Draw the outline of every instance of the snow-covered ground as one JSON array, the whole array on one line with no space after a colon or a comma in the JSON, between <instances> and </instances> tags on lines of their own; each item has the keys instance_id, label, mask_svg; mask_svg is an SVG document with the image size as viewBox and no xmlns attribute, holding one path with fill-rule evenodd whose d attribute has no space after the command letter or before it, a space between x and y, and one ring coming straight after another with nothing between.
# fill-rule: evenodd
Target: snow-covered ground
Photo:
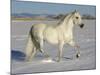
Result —
<instances>
[{"instance_id":1,"label":"snow-covered ground","mask_svg":"<svg viewBox=\"0 0 100 75\"><path fill-rule=\"evenodd\" d=\"M11 73L15 74L18 73L32 73L43 72L47 72L64 71L81 70L86 70L95 69L96 67L96 48L95 41L96 43L95 36L95 29L96 25L95 24L95 20L84 20L83 22L85 25L86 26L82 29L80 29L77 25L74 29L74 33L75 41L76 41L79 46L80 44L81 52L81 57L78 59L75 58L76 52L77 51L73 48L67 45L64 46L63 53L62 61L61 62L57 62L55 61L57 57L57 45L53 45L46 43L44 45L44 50L48 52L51 57L53 61L49 62L44 62L45 59L43 55L39 52L37 53L35 57L32 61L33 62L28 62L24 61L25 55L25 45L26 47L28 33L32 25L32 24L41 23L53 24L57 22L55 21L24 21L12 21L11 30L11 61Z\"/></svg>"}]
</instances>

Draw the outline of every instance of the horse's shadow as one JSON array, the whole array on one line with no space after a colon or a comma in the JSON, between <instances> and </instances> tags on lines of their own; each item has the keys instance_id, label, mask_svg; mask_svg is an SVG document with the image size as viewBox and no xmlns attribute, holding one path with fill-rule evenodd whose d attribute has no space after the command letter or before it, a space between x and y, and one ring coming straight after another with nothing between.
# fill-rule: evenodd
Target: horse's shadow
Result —
<instances>
[{"instance_id":1,"label":"horse's shadow","mask_svg":"<svg viewBox=\"0 0 100 75\"><path fill-rule=\"evenodd\" d=\"M25 59L25 54L24 53L20 51L16 51L12 50L11 53L11 60L22 61L26 60Z\"/></svg>"},{"instance_id":2,"label":"horse's shadow","mask_svg":"<svg viewBox=\"0 0 100 75\"><path fill-rule=\"evenodd\" d=\"M67 60L73 60L73 58L69 57L61 57Z\"/></svg>"},{"instance_id":3,"label":"horse's shadow","mask_svg":"<svg viewBox=\"0 0 100 75\"><path fill-rule=\"evenodd\" d=\"M26 56L23 52L19 51L12 50L11 53L11 60L22 61L24 61ZM42 55L38 54L36 57L36 59L39 59L37 60L42 59L44 58ZM67 60L72 60L74 58L65 57L61 57Z\"/></svg>"}]
</instances>

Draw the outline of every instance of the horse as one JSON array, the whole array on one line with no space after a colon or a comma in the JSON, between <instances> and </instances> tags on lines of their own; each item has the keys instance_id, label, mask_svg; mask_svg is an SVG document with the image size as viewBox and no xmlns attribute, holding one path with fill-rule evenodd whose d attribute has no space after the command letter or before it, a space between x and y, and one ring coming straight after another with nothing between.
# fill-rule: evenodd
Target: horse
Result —
<instances>
[{"instance_id":1,"label":"horse","mask_svg":"<svg viewBox=\"0 0 100 75\"><path fill-rule=\"evenodd\" d=\"M76 57L77 58L81 57L80 56L80 46L76 44L75 40L74 42L73 34L73 30L74 26L79 26L81 29L82 27L83 29L84 25L82 22L82 18L79 12L75 10L76 11L74 11L70 13L69 13L62 18L56 25L50 25L43 23L36 24L32 25L32 26L29 33L27 46L26 47L26 60L28 61L32 61L32 59L35 55L37 51L38 50L43 53L46 57L50 57L49 56L46 52L47 51L43 50L43 45L44 41L46 41L51 44L55 44L58 45L58 49L57 60L58 62L61 61L62 56L62 52L64 44L67 44L75 48L77 52Z\"/></svg>"}]
</instances>

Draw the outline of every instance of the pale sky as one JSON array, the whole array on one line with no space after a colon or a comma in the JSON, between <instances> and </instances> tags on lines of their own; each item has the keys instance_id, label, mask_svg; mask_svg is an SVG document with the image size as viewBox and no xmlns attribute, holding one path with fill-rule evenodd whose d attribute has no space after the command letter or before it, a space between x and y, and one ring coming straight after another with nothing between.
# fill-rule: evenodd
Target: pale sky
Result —
<instances>
[{"instance_id":1,"label":"pale sky","mask_svg":"<svg viewBox=\"0 0 100 75\"><path fill-rule=\"evenodd\" d=\"M30 2L26 1L20 1L12 0L11 7L12 5L11 9L12 7L11 13L25 13L40 14L55 14L66 13L74 11L76 9L77 10L82 14L89 14L95 16L96 12L95 13L96 7L95 6L85 5L78 5L68 4L64 4L50 3L45 3L41 2L43 3L38 2L34 2L28 1Z\"/></svg>"}]
</instances>

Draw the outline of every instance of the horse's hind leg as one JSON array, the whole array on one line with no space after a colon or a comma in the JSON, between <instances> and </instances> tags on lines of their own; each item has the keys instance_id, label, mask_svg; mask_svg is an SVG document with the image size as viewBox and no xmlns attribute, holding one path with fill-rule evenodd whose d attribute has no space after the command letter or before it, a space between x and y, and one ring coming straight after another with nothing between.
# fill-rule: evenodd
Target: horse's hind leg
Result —
<instances>
[{"instance_id":1,"label":"horse's hind leg","mask_svg":"<svg viewBox=\"0 0 100 75\"><path fill-rule=\"evenodd\" d=\"M26 48L26 55L25 60L28 61L30 57L33 50L33 42L31 41L31 37L29 35L28 40L28 42Z\"/></svg>"},{"instance_id":2,"label":"horse's hind leg","mask_svg":"<svg viewBox=\"0 0 100 75\"><path fill-rule=\"evenodd\" d=\"M32 61L32 57L33 59L36 53L36 48L34 48L30 56L28 61Z\"/></svg>"},{"instance_id":3,"label":"horse's hind leg","mask_svg":"<svg viewBox=\"0 0 100 75\"><path fill-rule=\"evenodd\" d=\"M44 55L47 59L49 56L46 51L45 52L42 48L41 51Z\"/></svg>"},{"instance_id":4,"label":"horse's hind leg","mask_svg":"<svg viewBox=\"0 0 100 75\"><path fill-rule=\"evenodd\" d=\"M50 57L49 56L46 51L43 50L43 39L40 39L40 52L43 53L46 58Z\"/></svg>"}]
</instances>

